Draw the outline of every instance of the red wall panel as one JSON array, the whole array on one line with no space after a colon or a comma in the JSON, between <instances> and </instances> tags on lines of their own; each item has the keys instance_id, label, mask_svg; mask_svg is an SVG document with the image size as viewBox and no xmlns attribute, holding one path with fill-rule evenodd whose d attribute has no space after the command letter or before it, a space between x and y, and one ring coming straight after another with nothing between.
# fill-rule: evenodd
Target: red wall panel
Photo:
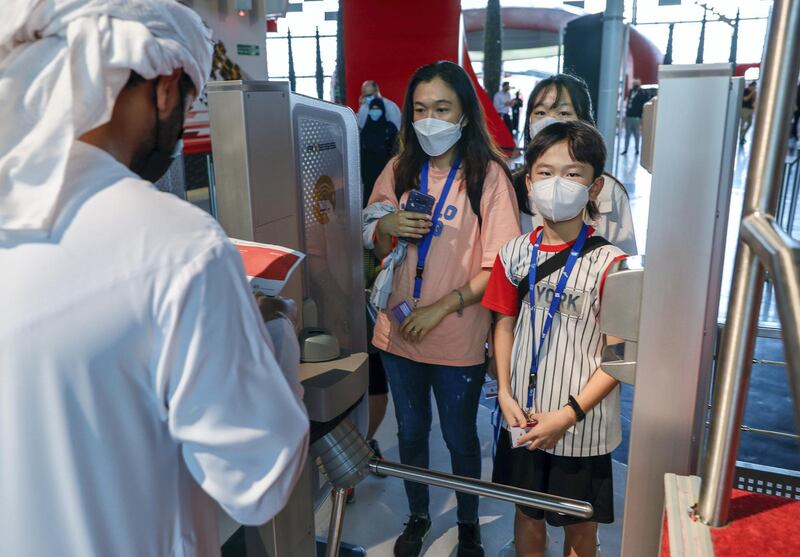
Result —
<instances>
[{"instance_id":1,"label":"red wall panel","mask_svg":"<svg viewBox=\"0 0 800 557\"><path fill-rule=\"evenodd\" d=\"M405 0L401 1L345 0L343 4L343 18L347 104L356 110L362 82L374 78L379 84L382 95L392 100L401 106L409 78L418 67L439 60L457 61L460 16L461 12L459 0Z\"/></svg>"}]
</instances>

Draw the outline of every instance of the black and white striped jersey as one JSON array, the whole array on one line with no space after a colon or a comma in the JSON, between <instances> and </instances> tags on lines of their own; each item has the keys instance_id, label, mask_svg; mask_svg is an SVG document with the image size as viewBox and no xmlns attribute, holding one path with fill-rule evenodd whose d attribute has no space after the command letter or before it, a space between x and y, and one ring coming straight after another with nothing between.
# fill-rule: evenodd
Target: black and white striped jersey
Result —
<instances>
[{"instance_id":1,"label":"black and white striped jersey","mask_svg":"<svg viewBox=\"0 0 800 557\"><path fill-rule=\"evenodd\" d=\"M627 256L617 246L605 245L589 252L578 259L567 283L562 301L540 355L534 412L556 411L566 405L569 395L577 396L600 365L602 351L607 342L599 329L599 314L604 280L613 264ZM531 308L527 294L520 307L517 286L529 273L531 252L539 228L532 233L521 236L507 243L499 252L482 304L498 313L517 316L511 360L511 393L522 408L526 408L532 355L532 343L539 338L560 274L556 271L535 285L535 332L531 326ZM608 454L621 442L619 391L618 386L592 409L587 412L585 419L568 430L562 440L549 452L558 456L584 457ZM541 245L538 254L538 266L572 243L559 245Z\"/></svg>"}]
</instances>

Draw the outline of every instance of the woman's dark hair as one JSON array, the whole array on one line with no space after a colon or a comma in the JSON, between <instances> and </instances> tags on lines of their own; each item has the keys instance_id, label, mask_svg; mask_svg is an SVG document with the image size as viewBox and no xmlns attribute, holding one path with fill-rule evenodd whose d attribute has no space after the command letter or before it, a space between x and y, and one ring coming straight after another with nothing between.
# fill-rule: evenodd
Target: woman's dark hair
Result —
<instances>
[{"instance_id":1,"label":"woman's dark hair","mask_svg":"<svg viewBox=\"0 0 800 557\"><path fill-rule=\"evenodd\" d=\"M527 104L524 130L526 146L530 141L530 130L528 124L536 103L542 100L542 96L550 89L555 87L556 95L555 105L559 103L566 91L576 112L577 119L588 123L594 126L595 124L591 98L588 87L585 81L579 77L568 74L558 74L549 77L537 83L530 95Z\"/></svg>"},{"instance_id":2,"label":"woman's dark hair","mask_svg":"<svg viewBox=\"0 0 800 557\"><path fill-rule=\"evenodd\" d=\"M607 153L605 143L599 132L592 126L579 120L554 123L542 129L530 143L527 148L525 155L525 170L528 175L537 161L548 149L566 140L569 153L573 160L591 165L593 169L593 181L603 175ZM594 201L589 201L586 208L591 219L596 219L600 213Z\"/></svg>"},{"instance_id":3,"label":"woman's dark hair","mask_svg":"<svg viewBox=\"0 0 800 557\"><path fill-rule=\"evenodd\" d=\"M407 191L419 188L419 177L423 165L429 157L422 149L416 136L413 125L413 96L418 85L439 78L455 91L461 105L465 124L456 148L463 161L467 187L467 194L473 211L481 222L480 202L488 166L491 161L497 162L510 179L510 174L503 156L488 133L483 110L468 74L457 64L447 61L440 61L419 68L414 74L409 82L405 96L400 134L400 152L394 168L395 192L398 199Z\"/></svg>"}]
</instances>

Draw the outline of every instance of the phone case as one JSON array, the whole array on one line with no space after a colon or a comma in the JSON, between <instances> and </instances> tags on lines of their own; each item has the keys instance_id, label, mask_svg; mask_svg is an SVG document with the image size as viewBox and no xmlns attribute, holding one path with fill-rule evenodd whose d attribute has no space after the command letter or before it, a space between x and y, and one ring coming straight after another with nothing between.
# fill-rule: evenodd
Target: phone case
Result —
<instances>
[{"instance_id":1,"label":"phone case","mask_svg":"<svg viewBox=\"0 0 800 557\"><path fill-rule=\"evenodd\" d=\"M405 211L432 215L435 202L435 198L418 190L410 190L405 207ZM417 244L421 241L417 239L407 238L406 241L413 244Z\"/></svg>"},{"instance_id":2,"label":"phone case","mask_svg":"<svg viewBox=\"0 0 800 557\"><path fill-rule=\"evenodd\" d=\"M435 202L435 198L428 194L423 193L418 190L413 190L409 192L406 204L405 210L409 212L421 213L430 215L432 214Z\"/></svg>"}]
</instances>

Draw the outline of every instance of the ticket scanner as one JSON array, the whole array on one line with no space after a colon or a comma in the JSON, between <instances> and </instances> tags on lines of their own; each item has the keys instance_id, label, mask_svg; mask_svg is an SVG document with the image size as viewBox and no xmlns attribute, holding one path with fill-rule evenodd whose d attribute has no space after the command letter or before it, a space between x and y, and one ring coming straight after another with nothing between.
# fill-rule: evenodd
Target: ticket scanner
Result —
<instances>
[{"instance_id":1,"label":"ticket scanner","mask_svg":"<svg viewBox=\"0 0 800 557\"><path fill-rule=\"evenodd\" d=\"M312 444L333 425L348 417L362 433L366 428L366 405L364 400L368 385L361 236L361 189L358 130L355 118L350 109L292 93L287 82L209 82L208 95L214 171L211 196L216 218L230 237L285 246L303 251L307 257L286 286L283 295L294 299L301 311L303 361L300 366L300 379L305 390L304 400L312 425ZM287 508L268 524L259 529L260 539L269 557L290 557L315 554L313 511L329 493L311 458Z\"/></svg>"},{"instance_id":2,"label":"ticket scanner","mask_svg":"<svg viewBox=\"0 0 800 557\"><path fill-rule=\"evenodd\" d=\"M733 67L728 64L662 66L659 71L659 96L646 112L645 129L654 135L643 139L647 149L643 164L652 175L648 226L644 258L630 258L616 271L609 274L604 285L600 331L623 339L625 344L607 348L602 355L603 369L624 383L635 384L621 550L622 557L635 557L659 554L665 495L664 476L668 473L687 475L696 473L702 451L722 285L725 247L732 201L731 194L743 80L733 77Z\"/></svg>"}]
</instances>

